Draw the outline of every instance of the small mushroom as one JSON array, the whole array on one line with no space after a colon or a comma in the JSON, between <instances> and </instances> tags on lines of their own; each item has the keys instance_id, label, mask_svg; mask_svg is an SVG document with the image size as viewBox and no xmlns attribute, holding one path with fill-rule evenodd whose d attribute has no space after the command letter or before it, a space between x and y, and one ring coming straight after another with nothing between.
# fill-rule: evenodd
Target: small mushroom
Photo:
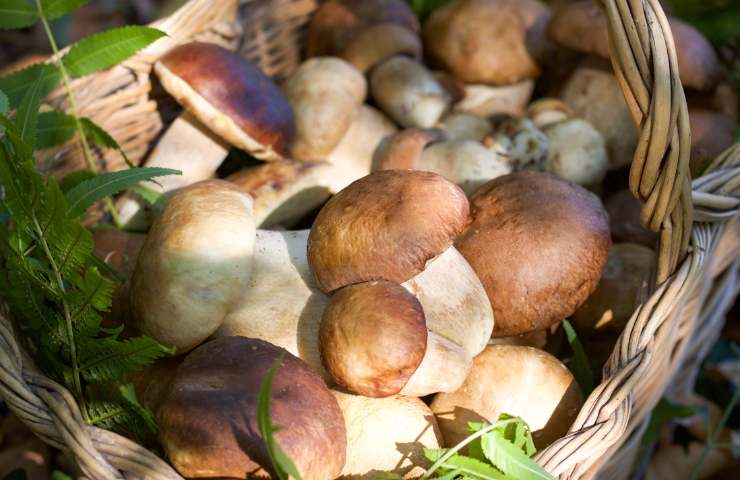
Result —
<instances>
[{"instance_id":1,"label":"small mushroom","mask_svg":"<svg viewBox=\"0 0 740 480\"><path fill-rule=\"evenodd\" d=\"M596 186L605 178L608 168L608 156L603 136L589 123L576 117L562 121L548 124L542 128L543 133L548 136L549 146L547 157L546 170L563 179L585 186Z\"/></svg>"},{"instance_id":2,"label":"small mushroom","mask_svg":"<svg viewBox=\"0 0 740 480\"><path fill-rule=\"evenodd\" d=\"M595 1L585 0L570 3L557 11L548 26L548 36L560 45L581 52L598 56L606 59L610 58L607 18L603 9ZM706 38L692 26L674 17L668 16L668 20L676 50L680 78L684 86L701 90L708 90L713 88L721 76L722 69L715 50Z\"/></svg>"},{"instance_id":3,"label":"small mushroom","mask_svg":"<svg viewBox=\"0 0 740 480\"><path fill-rule=\"evenodd\" d=\"M596 288L583 304L571 315L570 319L581 335L588 336L605 331L617 334L621 332L643 297L656 261L656 256L652 249L639 244L629 243L616 243L611 247L606 265Z\"/></svg>"},{"instance_id":4,"label":"small mushroom","mask_svg":"<svg viewBox=\"0 0 740 480\"><path fill-rule=\"evenodd\" d=\"M400 475L405 479L418 478L430 464L424 454L424 449L436 449L441 447L442 438L433 414L427 405L417 398L396 395L383 398L373 398L333 391L345 419L347 432L347 442L346 460L341 478L364 479L372 479L380 472L388 472Z\"/></svg>"},{"instance_id":5,"label":"small mushroom","mask_svg":"<svg viewBox=\"0 0 740 480\"><path fill-rule=\"evenodd\" d=\"M651 249L655 247L657 239L657 234L643 227L640 221L640 214L642 207L641 202L627 189L623 189L608 197L605 204L610 221L610 230L613 242L631 242L641 244Z\"/></svg>"},{"instance_id":6,"label":"small mushroom","mask_svg":"<svg viewBox=\"0 0 740 480\"><path fill-rule=\"evenodd\" d=\"M282 356L283 360L274 377L270 399L271 422L278 428L274 435L276 442L293 462L302 478L309 480L323 480L338 477L345 463L347 440L345 422L337 401L318 375L299 359L280 348L260 340L235 336L211 340L190 353L178 368L158 413L158 422L160 439L170 463L186 478L242 478L247 474L262 478L272 476L273 470L258 423L257 406L261 386L271 366Z\"/></svg>"},{"instance_id":7,"label":"small mushroom","mask_svg":"<svg viewBox=\"0 0 740 480\"><path fill-rule=\"evenodd\" d=\"M458 78L466 82L494 85L509 85L524 80L536 78L541 72L530 50L532 39L528 39L529 32L540 22L546 22L550 15L548 7L542 2L535 0L455 0L434 11L424 26L425 45L433 59L443 65Z\"/></svg>"},{"instance_id":8,"label":"small mushroom","mask_svg":"<svg viewBox=\"0 0 740 480\"><path fill-rule=\"evenodd\" d=\"M358 107L362 104L367 93L367 83L362 73L346 62L338 58L330 57L315 57L304 62L282 83L282 88L295 113L297 134L292 151L293 158L300 160L325 160L346 133L356 115Z\"/></svg>"},{"instance_id":9,"label":"small mushroom","mask_svg":"<svg viewBox=\"0 0 740 480\"><path fill-rule=\"evenodd\" d=\"M734 143L736 126L731 118L723 114L702 109L692 108L689 112L689 117L691 136L691 155L690 166L692 178L700 176L707 164Z\"/></svg>"},{"instance_id":10,"label":"small mushroom","mask_svg":"<svg viewBox=\"0 0 740 480\"><path fill-rule=\"evenodd\" d=\"M507 159L495 150L484 147L481 143L471 140L444 140L444 134L438 130L407 129L395 135L376 155L378 159L378 168L382 170L407 169L435 172L461 187L466 194L471 194L482 185L492 179L511 172Z\"/></svg>"},{"instance_id":11,"label":"small mushroom","mask_svg":"<svg viewBox=\"0 0 740 480\"><path fill-rule=\"evenodd\" d=\"M294 116L290 105L277 86L254 65L234 52L212 44L194 42L176 47L155 63L154 69L166 90L187 110L173 122L146 161L146 166L172 168L182 171L182 175L161 177L157 183L147 182L146 187L165 193L212 177L225 158L231 144L262 160L277 160L287 153L295 135ZM122 224L128 229L145 230L151 221L139 200L132 195L124 195L117 203Z\"/></svg>"},{"instance_id":12,"label":"small mushroom","mask_svg":"<svg viewBox=\"0 0 740 480\"><path fill-rule=\"evenodd\" d=\"M463 96L453 107L455 111L467 112L485 117L500 114L506 114L514 116L521 116L532 95L535 84L533 80L524 80L513 84L496 86L477 84L466 84L463 88Z\"/></svg>"},{"instance_id":13,"label":"small mushroom","mask_svg":"<svg viewBox=\"0 0 740 480\"><path fill-rule=\"evenodd\" d=\"M260 228L266 228L277 225L285 225L289 226L323 204L330 197L330 183L332 175L332 166L325 162L297 162L282 160L247 168L230 175L226 180L237 185L250 195L254 201L254 217L256 225Z\"/></svg>"},{"instance_id":14,"label":"small mushroom","mask_svg":"<svg viewBox=\"0 0 740 480\"><path fill-rule=\"evenodd\" d=\"M387 60L374 68L370 74L370 90L373 98L383 111L399 124L405 127L431 128L449 108L451 103L451 96L430 71L423 65L407 57L398 55Z\"/></svg>"},{"instance_id":15,"label":"small mushroom","mask_svg":"<svg viewBox=\"0 0 740 480\"><path fill-rule=\"evenodd\" d=\"M454 244L477 273L483 284L493 306L495 318L494 336L510 336L543 329L568 317L584 302L595 288L606 263L610 244L607 213L596 196L578 185L558 179L550 174L528 171L499 177L480 188L471 198L471 222Z\"/></svg>"},{"instance_id":16,"label":"small mushroom","mask_svg":"<svg viewBox=\"0 0 740 480\"><path fill-rule=\"evenodd\" d=\"M550 142L546 134L534 125L532 121L526 118L507 117L500 121L494 128L494 132L491 136L484 140L484 144L494 151L503 151L507 152L503 156L506 160L511 171L534 170L545 171L547 167Z\"/></svg>"},{"instance_id":17,"label":"small mushroom","mask_svg":"<svg viewBox=\"0 0 740 480\"><path fill-rule=\"evenodd\" d=\"M396 55L404 55L416 60L421 59L422 53L421 41L417 33L395 23L381 23L363 29L351 37L338 55L362 72L366 73L382 62Z\"/></svg>"},{"instance_id":18,"label":"small mushroom","mask_svg":"<svg viewBox=\"0 0 740 480\"><path fill-rule=\"evenodd\" d=\"M381 280L401 284L418 299L423 309L428 330L463 348L469 360L484 347L493 327L493 318L489 302L475 273L451 244L468 222L468 203L463 191L452 183L433 173L407 170L383 170L371 174L355 182L330 199L320 212L311 230L308 243L308 258L318 286L326 293L332 293L348 285ZM441 387L451 379L432 378ZM430 382L428 393L439 391Z\"/></svg>"},{"instance_id":19,"label":"small mushroom","mask_svg":"<svg viewBox=\"0 0 740 480\"><path fill-rule=\"evenodd\" d=\"M132 279L131 292L131 306L140 331L166 345L176 347L178 353L184 353L199 344L219 327L230 310L243 295L243 287L251 277L256 228L253 217L253 203L251 197L234 184L220 180L208 180L180 189L173 195L162 213L154 223L141 250Z\"/></svg>"},{"instance_id":20,"label":"small mushroom","mask_svg":"<svg viewBox=\"0 0 740 480\"><path fill-rule=\"evenodd\" d=\"M556 98L541 98L528 105L524 115L531 120L536 127L541 129L551 124L566 120L574 116L570 107L560 100Z\"/></svg>"},{"instance_id":21,"label":"small mushroom","mask_svg":"<svg viewBox=\"0 0 740 480\"><path fill-rule=\"evenodd\" d=\"M454 140L472 140L482 142L492 130L492 124L485 118L476 114L463 111L456 111L447 114L441 119L437 126L448 134L449 139Z\"/></svg>"},{"instance_id":22,"label":"small mushroom","mask_svg":"<svg viewBox=\"0 0 740 480\"><path fill-rule=\"evenodd\" d=\"M452 447L468 436L468 422L496 422L502 413L521 417L530 426L536 446L541 449L565 435L576 417L583 402L580 390L572 374L557 358L543 351L527 346L494 345L488 347L475 358L472 368L462 387L455 392L437 394L431 404L444 438L445 446Z\"/></svg>"}]
</instances>

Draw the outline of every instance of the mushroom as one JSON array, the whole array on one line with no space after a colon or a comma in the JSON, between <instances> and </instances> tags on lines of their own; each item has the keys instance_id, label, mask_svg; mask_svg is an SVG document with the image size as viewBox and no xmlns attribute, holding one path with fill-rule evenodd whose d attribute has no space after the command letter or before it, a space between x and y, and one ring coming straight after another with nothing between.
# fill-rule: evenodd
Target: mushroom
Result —
<instances>
[{"instance_id":1,"label":"mushroom","mask_svg":"<svg viewBox=\"0 0 740 480\"><path fill-rule=\"evenodd\" d=\"M734 143L736 125L731 118L723 114L703 109L691 108L689 112L689 117L691 136L691 153L690 168L692 177L699 177L708 163Z\"/></svg>"},{"instance_id":2,"label":"mushroom","mask_svg":"<svg viewBox=\"0 0 740 480\"><path fill-rule=\"evenodd\" d=\"M499 151L503 150L507 153L503 156L506 160L511 171L534 170L544 171L547 167L550 144L548 137L527 118L504 117L495 125L493 134L483 141L492 150Z\"/></svg>"},{"instance_id":3,"label":"mushroom","mask_svg":"<svg viewBox=\"0 0 740 480\"><path fill-rule=\"evenodd\" d=\"M336 383L355 393L370 397L384 397L396 394L419 396L432 391L453 391L467 374L471 361L462 347L428 330L423 309L417 298L402 286L394 282L374 281L345 286L335 293L323 314L319 336L322 362Z\"/></svg>"},{"instance_id":4,"label":"mushroom","mask_svg":"<svg viewBox=\"0 0 740 480\"><path fill-rule=\"evenodd\" d=\"M417 33L395 23L380 23L363 29L351 37L340 51L339 56L353 65L361 72L366 73L382 62L396 55L404 55L416 60L420 59L422 55L422 48L421 41Z\"/></svg>"},{"instance_id":5,"label":"mushroom","mask_svg":"<svg viewBox=\"0 0 740 480\"><path fill-rule=\"evenodd\" d=\"M598 56L606 59L610 58L607 18L602 8L593 0L586 0L571 3L558 10L552 18L548 28L548 34L551 39L560 45L577 51ZM706 38L692 26L674 17L668 16L668 20L676 50L680 78L684 86L700 90L708 90L713 88L721 77L722 69L715 50Z\"/></svg>"},{"instance_id":6,"label":"mushroom","mask_svg":"<svg viewBox=\"0 0 740 480\"><path fill-rule=\"evenodd\" d=\"M547 157L546 170L561 178L587 187L597 185L604 180L608 169L608 156L603 136L589 123L584 120L576 118L572 118L549 124L542 128L543 133L548 136L549 146Z\"/></svg>"},{"instance_id":7,"label":"mushroom","mask_svg":"<svg viewBox=\"0 0 740 480\"><path fill-rule=\"evenodd\" d=\"M376 153L379 170L410 169L435 172L461 187L466 194L470 194L486 182L496 177L510 173L511 169L503 156L495 150L484 147L481 143L471 140L445 140L444 132L434 129L407 129L393 136L388 143Z\"/></svg>"},{"instance_id":8,"label":"mushroom","mask_svg":"<svg viewBox=\"0 0 740 480\"><path fill-rule=\"evenodd\" d=\"M508 114L514 116L521 116L533 93L535 82L531 80L524 80L513 84L496 86L476 84L466 84L463 88L463 98L453 106L454 111L466 112L486 117L498 114Z\"/></svg>"},{"instance_id":9,"label":"mushroom","mask_svg":"<svg viewBox=\"0 0 740 480\"><path fill-rule=\"evenodd\" d=\"M493 327L493 318L490 304L479 280L470 266L451 244L468 222L468 203L463 190L434 173L408 170L383 170L371 174L355 182L330 199L320 211L311 230L308 242L308 260L319 288L329 294L349 285L380 280L401 284L417 298L423 310L428 330L462 348L469 360L484 348ZM433 377L428 379L429 393L447 384L451 379ZM449 359L457 357L451 349Z\"/></svg>"},{"instance_id":10,"label":"mushroom","mask_svg":"<svg viewBox=\"0 0 740 480\"><path fill-rule=\"evenodd\" d=\"M365 29L379 24L390 24L398 26L418 35L420 30L418 19L407 3L402 0L340 0L329 2L322 2L311 18L306 31L305 50L307 57L330 55L339 55L356 34L362 36ZM382 42L386 40L375 40Z\"/></svg>"},{"instance_id":11,"label":"mushroom","mask_svg":"<svg viewBox=\"0 0 740 480\"><path fill-rule=\"evenodd\" d=\"M180 354L190 350L216 331L230 311L243 295L243 287L250 279L254 254L255 230L252 199L237 186L221 180L208 180L177 190L150 230L138 259L131 285L131 306L140 331L169 346L174 346Z\"/></svg>"},{"instance_id":12,"label":"mushroom","mask_svg":"<svg viewBox=\"0 0 740 480\"><path fill-rule=\"evenodd\" d=\"M345 422L337 401L318 375L300 360L283 349L260 340L236 336L215 339L204 344L189 354L178 368L158 413L159 436L169 461L185 478L242 478L246 475L263 478L272 476L273 471L258 421L257 407L261 386L270 368L282 357L282 363L275 373L269 402L271 421L278 428L273 436L280 447L293 462L302 478L309 480L323 480L338 477L344 465L347 440Z\"/></svg>"},{"instance_id":13,"label":"mushroom","mask_svg":"<svg viewBox=\"0 0 740 480\"><path fill-rule=\"evenodd\" d=\"M525 116L531 120L536 127L541 129L548 125L563 121L573 117L573 112L564 102L556 98L541 98L527 105Z\"/></svg>"},{"instance_id":14,"label":"mushroom","mask_svg":"<svg viewBox=\"0 0 740 480\"><path fill-rule=\"evenodd\" d=\"M485 118L476 114L463 111L456 111L447 114L441 119L437 126L448 134L448 137L453 140L472 140L482 142L492 130L492 124Z\"/></svg>"},{"instance_id":15,"label":"mushroom","mask_svg":"<svg viewBox=\"0 0 740 480\"><path fill-rule=\"evenodd\" d=\"M114 292L110 311L104 314L105 325L110 328L122 325L129 327L130 311L129 297L130 287L130 279L133 274L137 259L147 237L143 234L126 232L115 228L100 228L93 231L93 254L123 277L125 281L118 285Z\"/></svg>"},{"instance_id":16,"label":"mushroom","mask_svg":"<svg viewBox=\"0 0 740 480\"><path fill-rule=\"evenodd\" d=\"M607 260L610 243L607 214L597 196L581 187L542 172L526 171L499 177L480 188L471 198L471 222L454 244L477 273L485 288L493 307L496 320L494 336L510 336L543 329L568 317L581 305L595 288Z\"/></svg>"},{"instance_id":17,"label":"mushroom","mask_svg":"<svg viewBox=\"0 0 740 480\"><path fill-rule=\"evenodd\" d=\"M435 10L424 25L424 40L430 56L464 82L492 85L507 85L538 77L540 69L529 50L539 40L528 36L537 25L548 20L550 15L548 7L542 2L535 0L454 0L439 9Z\"/></svg>"},{"instance_id":18,"label":"mushroom","mask_svg":"<svg viewBox=\"0 0 740 480\"><path fill-rule=\"evenodd\" d=\"M405 56L397 55L376 66L370 73L370 89L372 97L382 110L403 127L416 127L429 128L433 126L449 108L451 103L451 97L449 93L425 66Z\"/></svg>"},{"instance_id":19,"label":"mushroom","mask_svg":"<svg viewBox=\"0 0 740 480\"><path fill-rule=\"evenodd\" d=\"M297 162L281 160L244 169L229 176L226 180L237 185L250 195L254 201L254 217L256 225L262 229L277 225L290 225L321 205L329 198L333 167L327 162Z\"/></svg>"},{"instance_id":20,"label":"mushroom","mask_svg":"<svg viewBox=\"0 0 740 480\"><path fill-rule=\"evenodd\" d=\"M609 216L611 237L614 242L631 242L641 244L650 248L654 248L657 240L657 234L643 227L640 221L640 214L642 206L641 202L627 189L623 189L606 198L606 209Z\"/></svg>"},{"instance_id":21,"label":"mushroom","mask_svg":"<svg viewBox=\"0 0 740 480\"><path fill-rule=\"evenodd\" d=\"M290 104L275 84L254 65L237 54L217 45L194 42L176 47L163 56L153 67L162 85L187 111L174 121L146 162L147 166L175 168L183 172L181 176L162 177L157 183L149 182L145 184L156 191L165 193L211 177L226 157L230 144L262 160L276 160L286 154L295 134L294 118ZM131 195L125 195L117 202L122 224L128 228L144 229L149 224L138 200Z\"/></svg>"},{"instance_id":22,"label":"mushroom","mask_svg":"<svg viewBox=\"0 0 740 480\"><path fill-rule=\"evenodd\" d=\"M596 289L570 317L579 334L586 336L605 331L617 334L621 332L643 297L656 261L656 256L652 249L639 244L629 243L616 243L610 249L607 262Z\"/></svg>"},{"instance_id":23,"label":"mushroom","mask_svg":"<svg viewBox=\"0 0 740 480\"><path fill-rule=\"evenodd\" d=\"M548 333L548 329L543 329L518 335L501 337L493 337L489 340L488 345L502 345L527 346L540 349L544 349L547 343Z\"/></svg>"},{"instance_id":24,"label":"mushroom","mask_svg":"<svg viewBox=\"0 0 740 480\"><path fill-rule=\"evenodd\" d=\"M315 57L304 62L282 83L282 88L295 113L297 134L292 151L293 158L300 160L324 160L337 145L350 127L359 107L364 101L367 91L367 83L362 73L346 62L338 58L330 57Z\"/></svg>"},{"instance_id":25,"label":"mushroom","mask_svg":"<svg viewBox=\"0 0 740 480\"><path fill-rule=\"evenodd\" d=\"M383 398L371 398L332 390L345 419L347 434L346 462L340 478L371 479L381 471L399 475L405 478L418 478L429 464L424 454L424 449L436 449L441 447L442 438L433 413L426 404L417 398L396 395Z\"/></svg>"},{"instance_id":26,"label":"mushroom","mask_svg":"<svg viewBox=\"0 0 740 480\"><path fill-rule=\"evenodd\" d=\"M472 368L462 387L455 392L437 394L431 404L431 408L435 415L447 447L452 447L468 436L468 422L496 422L502 413L521 417L530 426L535 444L539 450L566 434L582 405L582 394L572 374L556 357L532 347L504 345L491 345L475 358Z\"/></svg>"}]
</instances>

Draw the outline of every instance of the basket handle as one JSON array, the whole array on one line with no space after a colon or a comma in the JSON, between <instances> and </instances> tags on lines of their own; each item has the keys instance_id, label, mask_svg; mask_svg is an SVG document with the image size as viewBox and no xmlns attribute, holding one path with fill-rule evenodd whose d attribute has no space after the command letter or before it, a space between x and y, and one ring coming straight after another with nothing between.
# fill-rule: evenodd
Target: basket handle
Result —
<instances>
[{"instance_id":1,"label":"basket handle","mask_svg":"<svg viewBox=\"0 0 740 480\"><path fill-rule=\"evenodd\" d=\"M688 251L693 215L689 167L690 135L687 104L680 79L675 47L669 24L658 0L599 0L606 10L612 66L639 131L638 143L630 169L629 188L633 195L642 202L641 221L645 227L660 234L656 283L662 283L673 273Z\"/></svg>"}]
</instances>

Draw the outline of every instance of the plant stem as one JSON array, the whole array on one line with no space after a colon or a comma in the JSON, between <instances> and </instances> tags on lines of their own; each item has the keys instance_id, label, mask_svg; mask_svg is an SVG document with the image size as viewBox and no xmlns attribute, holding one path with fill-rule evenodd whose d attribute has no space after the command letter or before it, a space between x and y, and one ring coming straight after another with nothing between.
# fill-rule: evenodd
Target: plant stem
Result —
<instances>
[{"instance_id":1,"label":"plant stem","mask_svg":"<svg viewBox=\"0 0 740 480\"><path fill-rule=\"evenodd\" d=\"M695 465L691 473L690 480L697 480L699 476L702 467L705 462L708 455L712 449L716 448L717 444L717 439L728 420L735 406L740 400L740 387L736 387L732 397L729 403L725 409L723 415L708 439L705 447L699 460Z\"/></svg>"},{"instance_id":2,"label":"plant stem","mask_svg":"<svg viewBox=\"0 0 740 480\"><path fill-rule=\"evenodd\" d=\"M66 290L61 273L51 252L43 231L34 212L31 216L38 240L48 260L54 274L57 285L62 295L61 299L65 321L65 331L70 350L70 355L72 363L73 385L77 399L80 404L80 409L85 420L89 422L88 414L82 390L81 380L74 333L69 305L64 297Z\"/></svg>"},{"instance_id":3,"label":"plant stem","mask_svg":"<svg viewBox=\"0 0 740 480\"><path fill-rule=\"evenodd\" d=\"M58 59L54 63L61 73L66 95L69 101L72 115L79 135L84 157L90 171L95 174L99 172L92 154L87 137L81 122L81 118L74 94L71 87L71 79L62 61ZM59 55L59 49L41 5L41 0L36 0L37 13L43 25L46 35L55 57ZM105 202L106 206L110 212L116 226L120 228L120 218L116 209L110 197L106 197Z\"/></svg>"}]
</instances>

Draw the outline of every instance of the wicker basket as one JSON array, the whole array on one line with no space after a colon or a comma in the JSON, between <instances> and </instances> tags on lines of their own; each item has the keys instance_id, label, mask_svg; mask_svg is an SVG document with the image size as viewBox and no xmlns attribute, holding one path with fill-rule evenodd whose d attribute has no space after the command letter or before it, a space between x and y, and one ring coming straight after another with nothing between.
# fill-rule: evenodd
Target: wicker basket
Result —
<instances>
[{"instance_id":1,"label":"wicker basket","mask_svg":"<svg viewBox=\"0 0 740 480\"><path fill-rule=\"evenodd\" d=\"M608 16L612 63L641 134L631 169L630 189L644 204L643 219L660 233L659 266L651 293L632 316L603 372L603 382L590 394L569 433L538 454L536 461L561 479L622 479L628 475L650 411L664 393L679 395L692 390L699 363L719 334L726 314L740 288L740 222L737 217L740 204L740 143L716 158L704 176L691 182L688 175L689 136L686 100L680 83L672 36L658 0L601 0ZM120 66L73 83L81 111L112 133L134 161L141 161L169 119L165 97L152 82L151 70L154 60L172 46L198 37L235 47L274 77L282 77L299 63L303 26L318 3L314 0L241 0L192 0L172 16L154 24L170 35ZM85 476L94 479L178 479L182 478L161 459L127 439L84 423L73 398L64 388L39 374L19 347L9 321L0 314L0 394L12 411L48 444L72 453ZM83 159L73 144L44 156L45 170L59 175L85 167ZM124 168L123 161L114 152L97 152L101 169ZM46 100L55 107L65 108L64 96L60 92Z\"/></svg>"}]
</instances>

